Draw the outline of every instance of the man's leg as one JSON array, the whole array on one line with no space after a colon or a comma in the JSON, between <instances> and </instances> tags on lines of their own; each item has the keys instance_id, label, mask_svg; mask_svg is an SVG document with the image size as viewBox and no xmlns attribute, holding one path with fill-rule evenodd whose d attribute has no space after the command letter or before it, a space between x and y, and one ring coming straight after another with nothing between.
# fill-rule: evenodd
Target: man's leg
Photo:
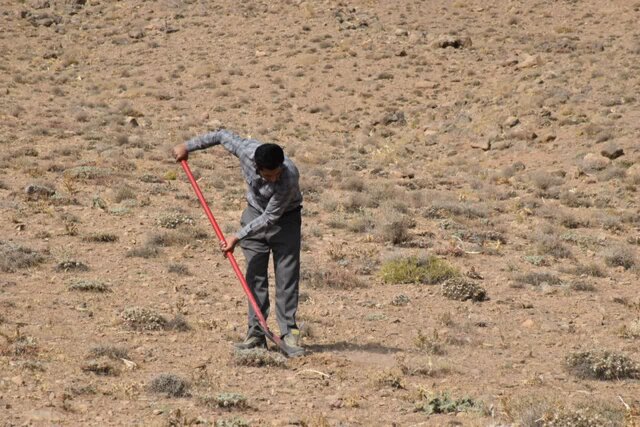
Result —
<instances>
[{"instance_id":1,"label":"man's leg","mask_svg":"<svg viewBox=\"0 0 640 427\"><path fill-rule=\"evenodd\" d=\"M266 319L268 316L270 307L268 289L268 271L269 249L263 233L256 236L243 239L240 243L246 262L247 267L245 276L247 283L255 298L258 306ZM255 336L263 337L264 333L259 325L258 319L250 303L248 305L248 337ZM241 223L244 225L260 215L258 211L251 207L247 207L243 213Z\"/></svg>"},{"instance_id":2,"label":"man's leg","mask_svg":"<svg viewBox=\"0 0 640 427\"><path fill-rule=\"evenodd\" d=\"M297 330L296 315L298 306L300 267L301 218L300 211L285 214L273 228L272 233L268 233L267 237L274 256L274 266L276 282L276 307L277 319L281 334L286 335L292 330Z\"/></svg>"}]
</instances>

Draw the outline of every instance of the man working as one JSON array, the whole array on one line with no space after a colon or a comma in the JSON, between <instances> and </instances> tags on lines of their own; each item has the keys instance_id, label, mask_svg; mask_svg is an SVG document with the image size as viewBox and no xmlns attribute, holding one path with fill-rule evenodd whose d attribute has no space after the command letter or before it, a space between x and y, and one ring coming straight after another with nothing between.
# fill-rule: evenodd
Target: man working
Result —
<instances>
[{"instance_id":1,"label":"man working","mask_svg":"<svg viewBox=\"0 0 640 427\"><path fill-rule=\"evenodd\" d=\"M227 130L222 129L196 137L174 147L173 152L176 161L187 160L189 152L204 149L219 144L240 159L241 169L248 188L246 196L248 204L241 217L241 229L227 240L227 244L220 243L223 253L232 252L239 242L247 262L246 279L265 318L269 315L270 304L268 290L268 265L270 252L273 252L276 286L276 308L277 320L283 340L294 351L304 352L299 342L300 333L296 321L299 292L302 196L299 187L299 173L293 162L285 156L281 147L275 144L263 144L253 139L245 139ZM236 349L266 348L266 339L253 309L249 304L248 313L248 332L245 341L236 344Z\"/></svg>"}]
</instances>

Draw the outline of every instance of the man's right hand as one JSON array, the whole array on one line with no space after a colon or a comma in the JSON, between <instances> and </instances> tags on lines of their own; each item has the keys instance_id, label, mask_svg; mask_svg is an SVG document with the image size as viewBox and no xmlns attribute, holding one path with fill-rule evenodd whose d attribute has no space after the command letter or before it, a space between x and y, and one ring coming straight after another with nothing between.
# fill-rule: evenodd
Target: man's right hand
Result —
<instances>
[{"instance_id":1,"label":"man's right hand","mask_svg":"<svg viewBox=\"0 0 640 427\"><path fill-rule=\"evenodd\" d=\"M177 145L173 147L173 153L174 157L177 163L183 160L187 160L188 158L189 153L186 147L186 144L182 143Z\"/></svg>"}]
</instances>

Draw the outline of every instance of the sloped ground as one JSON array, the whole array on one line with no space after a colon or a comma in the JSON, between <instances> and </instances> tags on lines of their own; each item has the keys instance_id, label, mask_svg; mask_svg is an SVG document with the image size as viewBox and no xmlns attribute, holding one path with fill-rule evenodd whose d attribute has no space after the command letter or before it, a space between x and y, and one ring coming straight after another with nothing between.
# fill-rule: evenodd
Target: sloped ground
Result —
<instances>
[{"instance_id":1,"label":"sloped ground","mask_svg":"<svg viewBox=\"0 0 640 427\"><path fill-rule=\"evenodd\" d=\"M3 1L0 34L0 230L0 417L5 425L344 425L574 425L587 419L596 425L637 425L639 391L639 167L640 3L629 1L314 2L204 1ZM281 364L269 359L238 360L230 344L244 335L245 299L182 172L167 153L172 145L219 125L284 147L302 171L305 197L302 301L299 309L311 355ZM225 233L237 229L245 191L236 160L218 148L193 154L190 163Z\"/></svg>"}]
</instances>

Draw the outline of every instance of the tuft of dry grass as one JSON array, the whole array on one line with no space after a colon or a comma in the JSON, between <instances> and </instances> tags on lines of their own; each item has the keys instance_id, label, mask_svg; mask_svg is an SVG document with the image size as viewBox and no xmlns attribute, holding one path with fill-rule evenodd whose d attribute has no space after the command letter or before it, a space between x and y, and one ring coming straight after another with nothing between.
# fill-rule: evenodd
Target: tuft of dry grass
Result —
<instances>
[{"instance_id":1,"label":"tuft of dry grass","mask_svg":"<svg viewBox=\"0 0 640 427\"><path fill-rule=\"evenodd\" d=\"M401 370L395 368L393 369L387 369L374 376L373 380L375 385L380 388L387 388L387 387L395 389L405 389L403 378L403 374Z\"/></svg>"},{"instance_id":2,"label":"tuft of dry grass","mask_svg":"<svg viewBox=\"0 0 640 427\"><path fill-rule=\"evenodd\" d=\"M243 394L230 392L224 392L214 396L203 396L199 399L202 404L206 406L214 408L233 409L244 409L248 407L247 398Z\"/></svg>"},{"instance_id":3,"label":"tuft of dry grass","mask_svg":"<svg viewBox=\"0 0 640 427\"><path fill-rule=\"evenodd\" d=\"M174 374L162 373L154 378L148 386L149 391L156 393L160 393L165 394L169 397L189 397L190 395L189 388L190 390L190 383L186 380Z\"/></svg>"}]
</instances>

